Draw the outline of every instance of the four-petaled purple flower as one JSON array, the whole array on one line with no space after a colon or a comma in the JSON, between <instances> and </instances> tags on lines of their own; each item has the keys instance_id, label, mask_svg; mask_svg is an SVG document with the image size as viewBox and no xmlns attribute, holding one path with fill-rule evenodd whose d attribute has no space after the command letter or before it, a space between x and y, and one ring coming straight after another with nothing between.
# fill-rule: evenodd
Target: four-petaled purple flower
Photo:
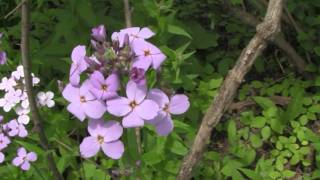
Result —
<instances>
[{"instance_id":1,"label":"four-petaled purple flower","mask_svg":"<svg viewBox=\"0 0 320 180\"><path fill-rule=\"evenodd\" d=\"M100 71L95 71L90 77L90 82L92 86L93 87L89 89L92 93L97 99L106 100L117 96L117 91L119 87L119 80L118 76L114 73L108 76L109 77L105 79L103 75Z\"/></svg>"},{"instance_id":2,"label":"four-petaled purple flower","mask_svg":"<svg viewBox=\"0 0 320 180\"><path fill-rule=\"evenodd\" d=\"M27 153L26 149L22 147L20 147L17 151L17 157L14 158L12 162L13 165L18 167L20 166L22 170L26 170L25 171L30 169L30 162L33 162L37 160L37 156L35 152L31 152Z\"/></svg>"},{"instance_id":3,"label":"four-petaled purple flower","mask_svg":"<svg viewBox=\"0 0 320 180\"><path fill-rule=\"evenodd\" d=\"M185 113L188 109L190 105L188 98L188 97L182 94L178 94L173 96L169 99L167 95L165 93L158 89L153 89L149 91L147 98L151 99L159 105L160 109L156 118L155 118L151 121L147 121L149 122L154 125L155 125L157 133L160 135L165 136L169 134L173 129L173 123L171 118L171 114L177 115L180 114Z\"/></svg>"},{"instance_id":4,"label":"four-petaled purple flower","mask_svg":"<svg viewBox=\"0 0 320 180\"><path fill-rule=\"evenodd\" d=\"M141 29L140 27L132 27L130 28L123 29L119 32L114 32L111 37L113 41L114 40L119 41L120 48L121 47L123 47L125 39L126 33L129 37L129 42L131 43L135 41L136 40L142 40L151 38L154 34L150 29L146 27Z\"/></svg>"},{"instance_id":5,"label":"four-petaled purple flower","mask_svg":"<svg viewBox=\"0 0 320 180\"><path fill-rule=\"evenodd\" d=\"M0 151L6 148L8 145L9 144L11 143L10 139L2 133L0 135Z\"/></svg>"},{"instance_id":6,"label":"four-petaled purple flower","mask_svg":"<svg viewBox=\"0 0 320 180\"><path fill-rule=\"evenodd\" d=\"M144 69L146 72L151 65L154 69L158 69L163 62L166 58L166 57L157 47L150 43L143 40L137 40L133 42L133 50L136 56L136 59L134 60L133 67L136 67Z\"/></svg>"},{"instance_id":7,"label":"four-petaled purple flower","mask_svg":"<svg viewBox=\"0 0 320 180\"><path fill-rule=\"evenodd\" d=\"M86 51L85 46L83 46L79 45L74 48L71 55L72 63L70 71L70 75L69 79L71 84L76 86L77 85L78 85L80 81L80 77L81 73L85 71L88 67L88 65L85 60L86 55Z\"/></svg>"},{"instance_id":8,"label":"four-petaled purple flower","mask_svg":"<svg viewBox=\"0 0 320 180\"><path fill-rule=\"evenodd\" d=\"M0 51L0 64L2 65L6 63L7 59L6 52L2 51Z\"/></svg>"},{"instance_id":9,"label":"four-petaled purple flower","mask_svg":"<svg viewBox=\"0 0 320 180\"><path fill-rule=\"evenodd\" d=\"M92 28L92 32L91 35L95 41L96 40L102 42L106 40L106 30L104 25L99 25L99 26Z\"/></svg>"},{"instance_id":10,"label":"four-petaled purple flower","mask_svg":"<svg viewBox=\"0 0 320 180\"><path fill-rule=\"evenodd\" d=\"M107 101L107 109L109 113L120 117L124 116L122 123L123 126L127 128L130 127L139 127L144 125L144 120L149 120L153 119L157 115L159 108L157 104L153 100L145 99L147 94L147 90L146 86L138 86L134 81L129 81L126 88L126 92L127 98L121 97Z\"/></svg>"},{"instance_id":11,"label":"four-petaled purple flower","mask_svg":"<svg viewBox=\"0 0 320 180\"><path fill-rule=\"evenodd\" d=\"M86 117L87 116L90 118L97 119L101 118L106 111L106 107L104 103L103 103L95 97L93 95L90 91L91 87L92 88L90 83L88 80L84 82L80 88L76 87L71 84L68 84L63 91L63 97L70 102L70 103L67 108L69 112L70 112L75 116L81 121L83 121Z\"/></svg>"},{"instance_id":12,"label":"four-petaled purple flower","mask_svg":"<svg viewBox=\"0 0 320 180\"><path fill-rule=\"evenodd\" d=\"M19 123L18 122L16 119L14 119L8 122L8 123L4 125L4 128L7 132L8 130L8 135L12 137L14 136L25 137L29 134L28 133L24 125Z\"/></svg>"},{"instance_id":13,"label":"four-petaled purple flower","mask_svg":"<svg viewBox=\"0 0 320 180\"><path fill-rule=\"evenodd\" d=\"M145 74L145 70L141 68L133 67L130 72L130 79L136 83L140 86L145 85L146 83Z\"/></svg>"},{"instance_id":14,"label":"four-petaled purple flower","mask_svg":"<svg viewBox=\"0 0 320 180\"><path fill-rule=\"evenodd\" d=\"M87 137L83 139L82 143L80 145L80 150L81 156L85 157L83 158L88 158L92 157L98 153L101 148L104 153L104 154L113 159L120 159L124 151L124 147L123 143L119 139L123 133L123 129L121 125L117 122L112 120L106 122L105 123L103 119L99 119L93 120L93 119L89 121L88 130L90 136Z\"/></svg>"}]
</instances>

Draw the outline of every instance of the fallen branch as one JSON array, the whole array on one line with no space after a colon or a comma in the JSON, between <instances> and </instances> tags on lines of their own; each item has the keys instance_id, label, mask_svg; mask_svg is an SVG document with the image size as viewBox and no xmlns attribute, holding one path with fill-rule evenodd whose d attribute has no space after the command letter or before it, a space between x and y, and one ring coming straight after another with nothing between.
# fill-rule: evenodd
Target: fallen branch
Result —
<instances>
[{"instance_id":1,"label":"fallen branch","mask_svg":"<svg viewBox=\"0 0 320 180\"><path fill-rule=\"evenodd\" d=\"M245 76L252 66L257 57L261 55L264 49L266 48L268 41L272 39L280 30L280 22L283 6L283 0L270 0L269 3L266 15L263 22L257 26L257 32L251 40L247 46L242 52L235 65L231 71L230 70L228 74L219 90L217 97L214 100L207 111L202 121L199 129L191 149L184 159L181 166L177 179L182 180L190 179L192 176L192 171L195 165L199 162L206 147L210 139L213 128L217 125L221 118L223 114L228 108L228 107L232 102L234 96L238 88L244 79L244 75Z\"/></svg>"},{"instance_id":2,"label":"fallen branch","mask_svg":"<svg viewBox=\"0 0 320 180\"><path fill-rule=\"evenodd\" d=\"M236 102L231 104L228 109L228 112L234 112L232 111L241 112L243 111L250 106L253 106L257 104L254 100L250 99L247 99L247 100ZM273 96L269 98L274 104L282 106L288 105L291 99L290 97L280 96Z\"/></svg>"},{"instance_id":3,"label":"fallen branch","mask_svg":"<svg viewBox=\"0 0 320 180\"><path fill-rule=\"evenodd\" d=\"M274 42L282 51L286 53L291 64L293 64L296 68L297 71L301 74L302 74L305 72L306 62L296 51L291 45L290 43L285 40L283 35L284 34L280 33L275 37ZM236 17L244 23L249 25L255 27L260 23L258 19L252 15L244 11L234 8L229 7L230 9Z\"/></svg>"},{"instance_id":4,"label":"fallen branch","mask_svg":"<svg viewBox=\"0 0 320 180\"><path fill-rule=\"evenodd\" d=\"M22 61L24 73L25 83L28 98L33 122L34 124L34 128L38 134L39 135L40 143L42 147L47 154L47 157L49 168L52 172L54 176L54 178L58 180L62 180L63 178L59 172L54 161L52 151L51 153L50 148L47 137L46 137L39 112L36 104L35 97L33 91L33 85L31 73L31 61L29 57L29 21L30 17L29 10L29 0L25 0L21 7L21 47Z\"/></svg>"}]
</instances>

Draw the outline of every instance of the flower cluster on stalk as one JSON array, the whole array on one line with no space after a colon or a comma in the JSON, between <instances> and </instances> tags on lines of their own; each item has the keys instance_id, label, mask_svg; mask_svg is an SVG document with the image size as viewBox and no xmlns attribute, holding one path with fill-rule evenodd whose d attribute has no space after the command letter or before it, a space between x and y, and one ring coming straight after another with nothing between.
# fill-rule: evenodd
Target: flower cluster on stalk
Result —
<instances>
[{"instance_id":1,"label":"flower cluster on stalk","mask_svg":"<svg viewBox=\"0 0 320 180\"><path fill-rule=\"evenodd\" d=\"M26 138L28 135L28 126L30 122L30 118L29 114L30 112L29 103L25 86L23 66L19 65L14 72L13 71L9 77L3 77L0 81L0 90L2 97L0 97L0 108L2 108L4 113L9 115L5 117L0 115L0 163L3 163L5 160L5 154L10 153L7 149L9 145L13 143L15 138ZM17 150L17 155L12 161L12 165L19 167L23 170L29 170L30 166L30 162L36 161L37 157L36 153L32 152L28 152L24 147L19 147ZM55 103L53 100L54 94L50 91L46 92L39 92L37 95L37 102L39 107L47 106L49 108L53 107ZM32 80L33 86L37 86L40 82L40 79L33 74L32 73L33 78ZM7 58L1 54L5 52L0 52L0 59L0 64L3 64L7 61L3 57ZM12 117L12 111L15 116ZM1 39L2 34L0 34Z\"/></svg>"},{"instance_id":2,"label":"flower cluster on stalk","mask_svg":"<svg viewBox=\"0 0 320 180\"><path fill-rule=\"evenodd\" d=\"M74 48L71 54L72 63L70 69L69 82L63 91L63 96L69 103L66 109L81 121L89 119L88 128L89 136L84 138L80 146L81 155L85 158L91 157L97 154L101 148L105 155L113 159L120 159L124 151L124 146L120 138L123 132L123 128L129 128L142 127L147 123L155 126L156 131L159 135L166 136L173 130L173 123L170 115L184 114L190 106L187 95L179 94L174 95L169 98L165 93L158 88L148 90L146 72L154 70L159 71L162 64L166 59L166 57L159 48L146 40L155 35L149 28L131 27L112 33L111 40L107 39L106 30L103 24L92 29L91 38L91 45L93 52L89 51L90 49L83 45L79 45ZM113 119L121 119L121 123L115 120L105 120L103 116L107 113L116 117Z\"/></svg>"}]
</instances>

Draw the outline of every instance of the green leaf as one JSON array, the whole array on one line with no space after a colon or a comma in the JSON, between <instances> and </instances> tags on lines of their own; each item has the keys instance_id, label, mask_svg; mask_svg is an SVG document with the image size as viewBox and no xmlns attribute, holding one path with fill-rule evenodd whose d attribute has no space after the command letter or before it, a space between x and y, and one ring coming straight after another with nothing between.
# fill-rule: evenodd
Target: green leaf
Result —
<instances>
[{"instance_id":1,"label":"green leaf","mask_svg":"<svg viewBox=\"0 0 320 180\"><path fill-rule=\"evenodd\" d=\"M188 150L182 143L176 140L175 140L172 145L170 149L171 151L172 152L176 154L184 156L186 153L187 155Z\"/></svg>"},{"instance_id":2,"label":"green leaf","mask_svg":"<svg viewBox=\"0 0 320 180\"><path fill-rule=\"evenodd\" d=\"M264 109L266 110L267 109L271 107L276 107L274 103L268 98L259 96L254 96L256 97L252 97L256 103Z\"/></svg>"},{"instance_id":3,"label":"green leaf","mask_svg":"<svg viewBox=\"0 0 320 180\"><path fill-rule=\"evenodd\" d=\"M263 140L267 140L271 135L271 128L269 126L265 126L263 129L262 127L261 134Z\"/></svg>"},{"instance_id":4,"label":"green leaf","mask_svg":"<svg viewBox=\"0 0 320 180\"><path fill-rule=\"evenodd\" d=\"M288 170L284 170L282 173L283 177L286 178L293 178L291 177L295 176L296 173L294 171Z\"/></svg>"},{"instance_id":5,"label":"green leaf","mask_svg":"<svg viewBox=\"0 0 320 180\"><path fill-rule=\"evenodd\" d=\"M230 122L229 120L228 129L228 141L230 144L234 144L238 141L237 132L236 125L234 121L232 119Z\"/></svg>"},{"instance_id":6,"label":"green leaf","mask_svg":"<svg viewBox=\"0 0 320 180\"><path fill-rule=\"evenodd\" d=\"M181 35L189 38L192 39L191 35L183 29L182 28L175 25L169 24L168 27L168 32L173 33L171 34Z\"/></svg>"},{"instance_id":7,"label":"green leaf","mask_svg":"<svg viewBox=\"0 0 320 180\"><path fill-rule=\"evenodd\" d=\"M256 117L252 120L251 125L251 127L256 128L260 128L264 127L265 123L266 123L266 119L264 117L260 116L259 116L257 117Z\"/></svg>"},{"instance_id":8,"label":"green leaf","mask_svg":"<svg viewBox=\"0 0 320 180\"><path fill-rule=\"evenodd\" d=\"M163 160L163 156L161 152L160 155L158 152L154 151L149 151L151 152L144 153L142 156L142 160L145 164L150 165L158 164L159 163Z\"/></svg>"},{"instance_id":9,"label":"green leaf","mask_svg":"<svg viewBox=\"0 0 320 180\"><path fill-rule=\"evenodd\" d=\"M258 180L262 178L259 174L254 171L250 169L243 168L240 168L238 169L242 172L248 177L253 180Z\"/></svg>"},{"instance_id":10,"label":"green leaf","mask_svg":"<svg viewBox=\"0 0 320 180\"><path fill-rule=\"evenodd\" d=\"M261 147L263 143L261 139L258 135L254 134L251 134L249 140L250 138L250 141L253 147L257 148Z\"/></svg>"}]
</instances>

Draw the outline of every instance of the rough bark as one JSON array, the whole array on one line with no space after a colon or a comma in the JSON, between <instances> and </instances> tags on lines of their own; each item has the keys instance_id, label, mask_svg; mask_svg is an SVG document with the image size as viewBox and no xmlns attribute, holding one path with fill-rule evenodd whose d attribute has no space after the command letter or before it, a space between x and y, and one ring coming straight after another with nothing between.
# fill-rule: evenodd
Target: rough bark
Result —
<instances>
[{"instance_id":1,"label":"rough bark","mask_svg":"<svg viewBox=\"0 0 320 180\"><path fill-rule=\"evenodd\" d=\"M238 88L244 79L244 77L250 69L256 59L263 51L266 47L269 40L273 39L276 34L280 31L280 22L283 6L283 0L270 0L269 3L266 15L263 22L257 26L257 32L251 40L247 46L242 52L235 65L232 70L230 70L221 87L219 91L217 96L211 104L204 117L202 121L199 129L191 149L184 159L181 166L177 179L182 180L190 179L192 176L192 171L195 165L199 162L206 147L210 139L211 133L213 129L217 124L220 120L223 114L228 108L231 103Z\"/></svg>"},{"instance_id":2,"label":"rough bark","mask_svg":"<svg viewBox=\"0 0 320 180\"><path fill-rule=\"evenodd\" d=\"M296 51L291 45L288 41L286 41L282 33L279 33L275 38L273 42L274 42L274 44L278 46L281 50L287 54L289 62L296 67L297 72L298 72L301 74L305 72L306 62ZM261 23L260 22L257 18L250 14L244 11L234 8L230 8L230 9L236 17L244 23L254 27Z\"/></svg>"},{"instance_id":3,"label":"rough bark","mask_svg":"<svg viewBox=\"0 0 320 180\"><path fill-rule=\"evenodd\" d=\"M45 152L47 152L47 157L49 168L52 172L54 176L54 178L58 180L62 180L63 178L59 172L54 161L52 151L51 153L50 148L47 137L46 137L42 123L41 117L40 115L37 107L33 90L33 85L31 73L31 61L29 55L29 21L30 17L29 10L29 0L25 0L21 7L21 19L21 48L22 62L24 71L25 85L29 102L32 119L34 124L34 128L38 134L39 135L40 143Z\"/></svg>"}]
</instances>

